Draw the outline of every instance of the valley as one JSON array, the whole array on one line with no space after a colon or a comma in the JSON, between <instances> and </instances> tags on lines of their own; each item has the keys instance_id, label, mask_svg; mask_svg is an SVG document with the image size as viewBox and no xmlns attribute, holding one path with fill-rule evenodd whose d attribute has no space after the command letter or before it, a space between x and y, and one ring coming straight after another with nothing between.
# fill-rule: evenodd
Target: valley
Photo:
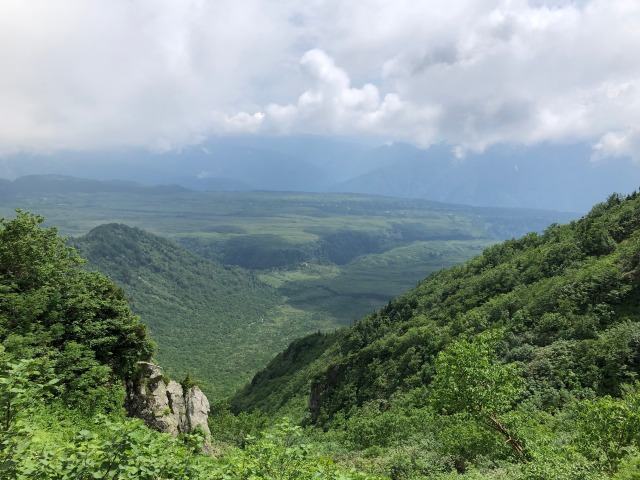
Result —
<instances>
[{"instance_id":1,"label":"valley","mask_svg":"<svg viewBox=\"0 0 640 480\"><path fill-rule=\"evenodd\" d=\"M37 471L39 478L57 478L67 470L77 479L115 474L115 478L186 478L213 480L250 478L383 480L428 479L632 479L639 468L640 390L639 264L640 194L612 195L581 219L501 242L458 229L461 220L478 225L465 207L437 206L457 218L456 240L427 238L398 245L398 231L386 232L392 247L358 230L322 236L303 262L284 267L250 270L203 257L168 239L121 223L105 223L72 240L59 237L55 228L42 228L43 218L19 210L12 220L0 220L0 412L5 420L0 428L0 465L18 479ZM131 382L141 382L138 395L155 397L156 385L164 391L167 405L153 411L156 419L182 418L169 399L175 390L185 398L203 398L193 384L209 390L214 401L208 418L209 433L197 429L174 438L151 430L159 425L124 417L123 399L131 400ZM402 271L410 261L422 261L424 270L465 255L483 240L492 244L470 260L433 271L403 294L382 303L384 277L368 278L364 271ZM340 322L342 296L351 303L366 291L370 301L380 295L382 306L352 322ZM145 377L142 369L155 354L170 368ZM425 211L423 217L447 223L438 213ZM292 313L283 321L270 314L278 310ZM149 330L130 309L149 322ZM73 247L91 262L86 266ZM318 328L318 318L329 322Z\"/></svg>"},{"instance_id":2,"label":"valley","mask_svg":"<svg viewBox=\"0 0 640 480\"><path fill-rule=\"evenodd\" d=\"M640 480L640 1L604 0L283 1L8 1L0 3L0 480Z\"/></svg>"},{"instance_id":3,"label":"valley","mask_svg":"<svg viewBox=\"0 0 640 480\"><path fill-rule=\"evenodd\" d=\"M350 324L408 290L430 274L473 257L495 242L573 218L571 214L531 210L476 208L433 202L354 194L320 194L285 192L195 192L168 186L151 187L128 182L104 182L52 175L27 177L0 185L0 215L11 217L16 206L45 216L47 224L57 226L89 261L89 268L97 268L124 286L133 309L149 327L151 337L159 343L158 359L176 379L191 373L211 399L223 399L242 386L277 353L295 339L317 331L327 332Z\"/></svg>"}]
</instances>

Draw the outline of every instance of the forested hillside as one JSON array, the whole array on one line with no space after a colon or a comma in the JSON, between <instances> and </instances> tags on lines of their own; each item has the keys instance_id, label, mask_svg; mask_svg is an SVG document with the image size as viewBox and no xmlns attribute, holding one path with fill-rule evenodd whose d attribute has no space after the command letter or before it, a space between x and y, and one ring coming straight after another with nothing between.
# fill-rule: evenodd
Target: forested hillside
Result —
<instances>
[{"instance_id":1,"label":"forested hillside","mask_svg":"<svg viewBox=\"0 0 640 480\"><path fill-rule=\"evenodd\" d=\"M122 290L102 275L82 268L82 261L54 230L41 228L42 218L20 212L14 220L0 222L0 466L4 478L59 478L346 479L350 478L433 479L638 479L640 461L640 194L613 195L580 220L490 247L467 263L434 273L415 288L349 327L330 333L316 333L293 342L230 401L235 416L220 402L209 420L218 459L198 454L202 439L196 435L172 439L122 415L123 381L135 372L135 362L154 353L143 326L129 310ZM157 254L171 263L170 243L161 241L129 227L112 224L96 230L96 259L118 259L120 246L138 251L140 263L153 268ZM129 237L136 238L135 247L125 245ZM178 270L180 278L196 278Z\"/></svg>"},{"instance_id":2,"label":"forested hillside","mask_svg":"<svg viewBox=\"0 0 640 480\"><path fill-rule=\"evenodd\" d=\"M131 307L149 327L151 337L159 344L158 359L168 370L171 375L182 378L188 373L199 381L206 394L213 398L222 398L231 394L251 377L287 339L291 340L307 332L302 325L283 325L273 311L282 300L275 290L259 281L255 275L241 268L217 264L189 252L172 242L139 229L120 224L108 224L97 227L84 236L71 242L89 262L89 267L107 274L125 288Z\"/></svg>"},{"instance_id":3,"label":"forested hillside","mask_svg":"<svg viewBox=\"0 0 640 480\"><path fill-rule=\"evenodd\" d=\"M465 261L495 242L541 230L553 222L564 222L576 218L577 214L517 209L477 208L419 200L345 194L316 194L289 192L195 192L172 186L147 187L127 182L105 182L52 175L26 177L0 183L0 213L9 216L17 206L37 211L66 235L81 236L104 223L120 223L136 227L174 241L193 253L221 264L260 271L260 279L277 289L280 295L288 299L285 315L308 325L306 333L349 324L411 288L431 272ZM137 265L133 249L132 265Z\"/></svg>"},{"instance_id":4,"label":"forested hillside","mask_svg":"<svg viewBox=\"0 0 640 480\"><path fill-rule=\"evenodd\" d=\"M640 196L635 193L627 197L612 195L580 220L493 246L471 261L430 276L416 288L350 327L330 335L316 334L294 342L231 401L236 411L257 408L274 415L285 411L311 426L309 431L327 441L328 448L361 465L397 478L439 478L449 472L465 473L474 478L638 478L640 435L640 298Z\"/></svg>"},{"instance_id":5,"label":"forested hillside","mask_svg":"<svg viewBox=\"0 0 640 480\"><path fill-rule=\"evenodd\" d=\"M197 479L208 480L266 478L366 480L373 477L336 467L329 458L321 457L300 439L300 428L285 421L253 438L243 438L243 449L215 441L217 457L202 455L203 436L196 432L175 438L148 429L140 420L124 418L124 382L137 375L137 361L150 359L153 349L144 325L129 310L123 290L102 274L81 269L83 261L54 228L41 228L43 218L19 211L12 220L0 219L0 478L10 480L54 479L63 480L116 479L120 480Z\"/></svg>"},{"instance_id":6,"label":"forested hillside","mask_svg":"<svg viewBox=\"0 0 640 480\"><path fill-rule=\"evenodd\" d=\"M326 195L279 192L194 192L175 186L150 187L128 182L90 180L56 175L35 175L0 183L1 213L12 214L9 206L27 206L43 213L49 223L74 236L74 243L89 260L89 268L104 272L125 287L133 309L150 328L151 337L159 342L158 358L172 375L182 378L190 371L213 400L232 394L293 339L317 331L329 331L351 323L413 287L428 274L467 260L498 240L545 228L549 223L574 218L566 213L469 207L416 200L341 194Z\"/></svg>"}]
</instances>

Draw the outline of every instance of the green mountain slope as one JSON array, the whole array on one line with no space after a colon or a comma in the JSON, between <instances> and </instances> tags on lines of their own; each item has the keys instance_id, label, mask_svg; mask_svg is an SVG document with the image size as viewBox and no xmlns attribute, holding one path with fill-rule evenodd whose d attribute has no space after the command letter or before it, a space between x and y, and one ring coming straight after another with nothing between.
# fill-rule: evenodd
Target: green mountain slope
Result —
<instances>
[{"instance_id":1,"label":"green mountain slope","mask_svg":"<svg viewBox=\"0 0 640 480\"><path fill-rule=\"evenodd\" d=\"M233 417L218 404L210 423L223 451L219 460L196 455L199 438L171 440L121 417L122 383L133 371L134 362L151 354L144 327L127 308L123 290L100 274L81 269L81 261L53 229L40 229L42 218L20 213L13 221L0 220L0 467L6 478L161 478L366 478L351 467L392 479L464 479L557 480L636 479L640 466L640 194L612 196L581 220L491 247L468 263L432 275L411 291L352 326L329 334L317 333L294 341L232 401L235 409L259 408L272 414L269 419L258 413ZM122 225L106 225L94 231L95 258L115 265L113 274L145 276L188 263L171 243ZM304 430L284 421L256 439L248 435L285 412L307 426ZM197 280L178 270L174 278L166 271L167 291L180 279ZM189 271L208 269L203 260L192 255ZM157 300L167 293L155 290L151 296Z\"/></svg>"},{"instance_id":2,"label":"green mountain slope","mask_svg":"<svg viewBox=\"0 0 640 480\"><path fill-rule=\"evenodd\" d=\"M102 274L82 269L84 262L53 228L41 228L44 218L19 211L13 220L0 219L0 479L97 479L141 480L174 479L212 480L250 478L376 480L370 476L337 466L300 441L301 429L286 421L252 439L243 437L242 449L214 439L217 455L204 454L205 438L197 431L176 437L151 430L139 419L124 418L125 384L139 375L138 360L148 361L154 351L144 326L128 307L123 290ZM119 226L107 226L94 234L112 233L126 244L131 233ZM141 247L134 258L140 263L145 262L149 244L143 239L136 244ZM107 241L108 254L118 254L118 247ZM196 408L209 408L204 404Z\"/></svg>"},{"instance_id":3,"label":"green mountain slope","mask_svg":"<svg viewBox=\"0 0 640 480\"><path fill-rule=\"evenodd\" d=\"M320 349L315 347L316 341L324 344L324 337L314 336L300 340L300 344L324 354L318 363L313 364L313 379L304 391L308 397L311 388L320 387L319 412L328 417L376 398L389 398L396 393L430 383L434 358L443 347L459 336L472 336L489 329L501 329L504 333L500 351L503 360L524 362L533 393L547 406L558 406L562 400L554 397L558 385L567 390L588 388L598 393L618 393L621 384L634 378L640 371L640 268L640 198L633 194L625 201L614 195L580 220L563 226L553 225L540 235L532 234L488 248L483 254L466 263L430 276L414 289L390 302L383 308L334 335L336 340ZM288 354L281 354L234 399L237 408L272 407L284 403L277 392L270 396L260 389L271 381L284 382L269 372L284 368L279 362L287 362ZM289 353L301 347L295 342L288 348ZM615 344L621 338L629 339L627 343Z\"/></svg>"},{"instance_id":4,"label":"green mountain slope","mask_svg":"<svg viewBox=\"0 0 640 480\"><path fill-rule=\"evenodd\" d=\"M119 224L108 224L96 228L83 237L73 240L73 244L89 262L90 266L106 273L125 288L133 310L149 327L151 337L159 344L158 355L159 361L168 367L171 375L182 378L188 372L202 383L206 393L216 398L229 394L246 380L284 343L300 333L276 322L278 318L270 311L276 308L280 300L275 290L263 284L253 275L239 268L221 266L190 253L174 243L138 229Z\"/></svg>"},{"instance_id":5,"label":"green mountain slope","mask_svg":"<svg viewBox=\"0 0 640 480\"><path fill-rule=\"evenodd\" d=\"M524 445L528 439L532 456L540 454L532 437L562 450L585 425L569 427L569 418L605 402L625 402L607 398L623 396L640 374L640 196L635 193L625 198L614 194L582 219L563 226L552 225L542 234L532 234L488 248L483 254L464 264L430 276L414 289L350 327L330 335L315 334L292 343L231 400L233 409L296 413L301 421L309 422L350 440L357 448L402 446L406 453L412 432L423 443L431 430L435 442L443 442L442 424L459 430L457 448L449 445L448 458L458 458L460 473L484 454L496 460L509 456L505 441L502 448L468 430L472 418L480 418L479 428L500 425L506 432L520 425ZM473 385L469 395L485 395L493 401L504 384L481 380L495 371L498 376L517 371L517 392L493 410L472 409L449 418L452 399L466 398L465 381ZM637 446L640 438L620 436L619 442ZM640 419L640 405L626 407ZM553 437L544 437L544 429L558 429ZM467 444L474 435L485 447ZM501 414L512 422L497 423ZM432 417L424 423L425 407ZM589 478L576 475L556 478ZM466 419L465 427L454 422ZM475 356L480 359L459 364ZM444 395L450 387L452 396Z\"/></svg>"},{"instance_id":6,"label":"green mountain slope","mask_svg":"<svg viewBox=\"0 0 640 480\"><path fill-rule=\"evenodd\" d=\"M191 192L169 187L147 187L119 182L101 182L49 175L20 178L13 182L0 182L0 212L10 215L14 207L36 210L68 235L83 235L93 228L106 223L125 223L176 241L188 250L220 263L261 270L261 280L278 287L305 316L314 316L320 309L325 320L335 326L348 324L410 288L428 274L472 257L494 242L541 230L551 223L572 220L576 215L531 210L476 208L425 201L365 195L276 192Z\"/></svg>"}]
</instances>

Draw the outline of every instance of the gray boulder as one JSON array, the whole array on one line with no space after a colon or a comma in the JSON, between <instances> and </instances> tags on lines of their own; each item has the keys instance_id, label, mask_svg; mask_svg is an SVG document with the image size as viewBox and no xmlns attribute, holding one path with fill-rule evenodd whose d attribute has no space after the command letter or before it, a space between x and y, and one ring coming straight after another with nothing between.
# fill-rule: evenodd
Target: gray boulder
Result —
<instances>
[{"instance_id":1,"label":"gray boulder","mask_svg":"<svg viewBox=\"0 0 640 480\"><path fill-rule=\"evenodd\" d=\"M205 451L210 448L210 431L207 420L210 409L208 399L196 385L186 389L179 383L173 380L165 381L162 367L149 362L138 362L140 369L140 374L137 379L127 382L127 394L125 406L130 416L141 418L150 428L176 436L180 434L192 433L199 427L206 437Z\"/></svg>"}]
</instances>

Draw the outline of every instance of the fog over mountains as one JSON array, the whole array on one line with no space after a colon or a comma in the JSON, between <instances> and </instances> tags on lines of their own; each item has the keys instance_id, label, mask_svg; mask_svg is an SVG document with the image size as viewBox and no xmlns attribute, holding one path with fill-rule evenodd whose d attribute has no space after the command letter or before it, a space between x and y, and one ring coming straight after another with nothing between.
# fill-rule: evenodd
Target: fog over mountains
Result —
<instances>
[{"instance_id":1,"label":"fog over mountains","mask_svg":"<svg viewBox=\"0 0 640 480\"><path fill-rule=\"evenodd\" d=\"M94 179L134 181L149 185L177 185L196 190L225 191L261 190L366 193L483 206L538 208L582 213L613 192L629 193L640 185L640 165L623 158L591 161L591 147L586 144L560 145L543 145L532 147L492 147L479 154L470 154L460 160L449 146L439 145L421 149L405 143L374 144L328 137L299 135L283 137L251 136L212 138L200 144L165 153L132 148L107 151L79 152L59 152L48 155L20 154L0 159L0 177L11 179L30 174L56 173Z\"/></svg>"}]
</instances>

